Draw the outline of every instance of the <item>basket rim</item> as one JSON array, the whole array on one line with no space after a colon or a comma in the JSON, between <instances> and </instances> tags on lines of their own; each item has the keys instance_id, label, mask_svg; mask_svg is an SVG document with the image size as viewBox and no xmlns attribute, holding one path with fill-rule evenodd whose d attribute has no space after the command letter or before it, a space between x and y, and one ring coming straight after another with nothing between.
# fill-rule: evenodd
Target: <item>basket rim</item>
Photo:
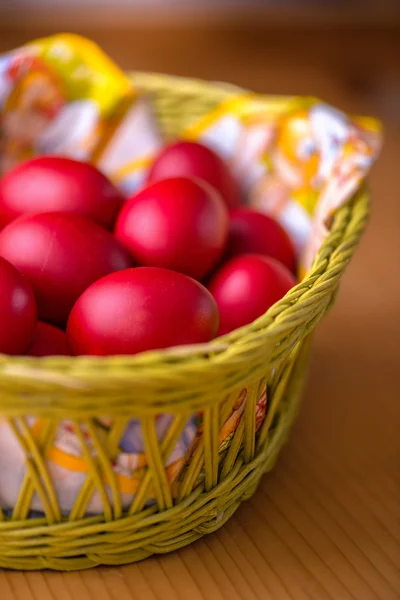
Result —
<instances>
[{"instance_id":1,"label":"basket rim","mask_svg":"<svg viewBox=\"0 0 400 600\"><path fill-rule=\"evenodd\" d=\"M41 357L13 356L0 354L0 371L2 376L35 378L35 373L41 378L41 373L45 372L54 374L56 383L58 373L61 378L58 382L62 385L68 383L61 380L67 371L71 387L76 387L69 378L86 374L91 371L98 377L114 379L120 379L128 374L131 379L135 373L144 375L148 370L152 377L156 376L156 368L167 367L173 371L193 361L206 365L213 361L223 362L229 361L231 348L238 345L256 344L269 338L273 339L277 333L274 329L278 322L281 326L279 330L281 336L285 321L289 320L293 329L293 313L306 306L310 292L314 291L322 283L321 294L326 290L328 280L339 280L353 254L365 227L369 213L369 191L364 182L346 203L335 213L330 230L317 255L312 266L303 279L298 283L280 300L272 306L261 317L249 324L204 344L181 346L160 350L153 350L134 355L128 355L104 357L92 356L62 357ZM49 384L53 377L48 377ZM121 368L114 370L113 366Z\"/></svg>"}]
</instances>

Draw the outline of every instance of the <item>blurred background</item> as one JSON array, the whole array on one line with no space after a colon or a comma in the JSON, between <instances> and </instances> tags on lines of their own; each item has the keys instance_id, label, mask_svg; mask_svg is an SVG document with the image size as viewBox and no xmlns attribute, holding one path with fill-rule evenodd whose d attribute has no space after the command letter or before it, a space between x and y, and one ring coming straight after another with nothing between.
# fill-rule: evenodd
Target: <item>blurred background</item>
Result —
<instances>
[{"instance_id":1,"label":"blurred background","mask_svg":"<svg viewBox=\"0 0 400 600\"><path fill-rule=\"evenodd\" d=\"M333 314L317 329L314 358L308 391L295 432L277 470L268 478L264 493L279 506L288 506L288 496L281 484L290 486L295 473L309 474L313 491L327 507L335 491L346 510L331 508L330 536L339 530L332 520L348 529L359 548L375 551L374 568L390 554L384 575L391 584L376 582L376 595L362 586L351 598L395 599L400 588L399 511L400 404L398 400L398 367L400 340L400 284L398 267L400 256L400 200L399 187L400 153L400 0L242 0L0 0L0 53L36 38L64 30L92 37L124 69L156 71L220 81L228 81L266 94L312 94L350 113L374 115L383 121L385 137L383 152L370 177L374 213L363 242L345 276ZM324 571L308 547L303 551L295 530L301 529L310 548L320 539L320 525L306 523L298 506L290 512L283 507L285 523L279 526L279 518L269 522L283 538L292 536L291 555L285 564L288 576L300 573L293 552L306 562L305 577ZM347 546L337 540L338 547L328 546L317 551L325 562L345 571ZM242 508L238 518L250 527L256 540L258 524L248 508ZM353 547L365 580L372 571ZM234 519L230 530L243 537ZM275 555L266 548L265 556L274 561Z\"/></svg>"},{"instance_id":2,"label":"blurred background","mask_svg":"<svg viewBox=\"0 0 400 600\"><path fill-rule=\"evenodd\" d=\"M36 36L59 31L73 31L91 36L125 68L165 70L170 72L216 78L233 78L238 83L267 91L315 93L320 87L334 84L338 77L351 88L362 86L371 93L371 78L378 76L381 86L395 86L400 65L399 51L400 1L393 0L192 0L0 0L0 50L4 50ZM315 82L310 90L305 77L318 73L323 81Z\"/></svg>"},{"instance_id":3,"label":"blurred background","mask_svg":"<svg viewBox=\"0 0 400 600\"><path fill-rule=\"evenodd\" d=\"M125 69L152 70L233 82L262 92L311 94L323 97L347 110L368 110L383 116L387 114L398 123L400 110L400 0L185 0L0 0L0 51L4 51L36 37L62 31L72 31L92 37Z\"/></svg>"}]
</instances>

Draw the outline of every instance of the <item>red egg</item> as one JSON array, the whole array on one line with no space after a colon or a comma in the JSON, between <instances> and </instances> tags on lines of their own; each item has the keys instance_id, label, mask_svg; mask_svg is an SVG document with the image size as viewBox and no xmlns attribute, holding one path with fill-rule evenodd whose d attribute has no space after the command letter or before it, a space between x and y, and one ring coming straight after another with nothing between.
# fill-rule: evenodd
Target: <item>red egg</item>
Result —
<instances>
[{"instance_id":1,"label":"red egg","mask_svg":"<svg viewBox=\"0 0 400 600\"><path fill-rule=\"evenodd\" d=\"M131 261L126 251L110 233L98 225L79 216L55 213L45 213L36 215L19 217L0 232L0 254L20 270L31 284L36 296L40 319L56 324L65 324L72 306L84 290L95 281L112 272L130 267Z\"/></svg>"},{"instance_id":2,"label":"red egg","mask_svg":"<svg viewBox=\"0 0 400 600\"><path fill-rule=\"evenodd\" d=\"M199 279L206 275L218 261L224 252L228 231L228 217L227 210L217 191L203 181L184 178L172 178L160 181L148 186L128 200L122 209L116 223L115 233L117 238L128 250L137 263L142 265L169 268Z\"/></svg>"},{"instance_id":3,"label":"red egg","mask_svg":"<svg viewBox=\"0 0 400 600\"><path fill-rule=\"evenodd\" d=\"M239 185L227 163L217 154L208 147L197 142L187 141L176 141L164 147L155 159L149 171L147 179L149 183L172 177L196 177L206 181L219 191L226 204L230 208L240 205L241 201Z\"/></svg>"},{"instance_id":4,"label":"red egg","mask_svg":"<svg viewBox=\"0 0 400 600\"><path fill-rule=\"evenodd\" d=\"M140 267L109 275L98 281L88 288L77 301L68 320L67 333L71 347L75 354L92 355L110 355L133 354L152 349L160 349L178 345L208 342L215 336L218 328L218 311L215 301L209 292L198 282L182 274L165 269L152 267Z\"/></svg>"},{"instance_id":5,"label":"red egg","mask_svg":"<svg viewBox=\"0 0 400 600\"><path fill-rule=\"evenodd\" d=\"M219 335L223 334L250 323L265 313L272 305L283 297L296 283L294 276L284 265L272 258L254 254L235 257L223 265L221 269L213 276L208 287L218 305L220 316L220 324Z\"/></svg>"},{"instance_id":6,"label":"red egg","mask_svg":"<svg viewBox=\"0 0 400 600\"><path fill-rule=\"evenodd\" d=\"M28 356L42 357L47 356L66 356L71 355L66 332L50 324L42 322L38 322L33 338L33 339L26 352Z\"/></svg>"},{"instance_id":7,"label":"red egg","mask_svg":"<svg viewBox=\"0 0 400 600\"><path fill-rule=\"evenodd\" d=\"M252 253L265 255L274 258L282 263L289 269L294 272L296 268L296 257L294 248L290 238L286 231L278 222L268 215L246 208L239 208L231 211L230 217L227 256L232 257L238 255Z\"/></svg>"},{"instance_id":8,"label":"red egg","mask_svg":"<svg viewBox=\"0 0 400 600\"><path fill-rule=\"evenodd\" d=\"M43 156L34 158L19 164L7 173L0 181L0 228L21 215L38 213L55 212L76 214L87 218L108 228L112 227L123 200L121 193L106 177L91 164L64 157Z\"/></svg>"},{"instance_id":9,"label":"red egg","mask_svg":"<svg viewBox=\"0 0 400 600\"><path fill-rule=\"evenodd\" d=\"M16 355L21 354L25 351L33 336L35 330L37 319L37 310L36 301L33 292L29 283L17 269L6 260L0 257L0 353Z\"/></svg>"}]
</instances>

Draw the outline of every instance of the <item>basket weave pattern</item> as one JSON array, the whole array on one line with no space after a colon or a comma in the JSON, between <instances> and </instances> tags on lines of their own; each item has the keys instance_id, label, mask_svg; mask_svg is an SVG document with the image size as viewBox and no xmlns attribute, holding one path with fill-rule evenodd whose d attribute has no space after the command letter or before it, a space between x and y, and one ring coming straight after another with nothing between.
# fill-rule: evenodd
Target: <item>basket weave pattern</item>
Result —
<instances>
[{"instance_id":1,"label":"basket weave pattern","mask_svg":"<svg viewBox=\"0 0 400 600\"><path fill-rule=\"evenodd\" d=\"M25 456L26 470L17 501L11 514L0 509L0 567L23 569L45 568L67 570L87 568L100 564L122 564L177 549L222 526L244 500L253 494L263 473L272 468L294 418L305 378L310 334L333 303L340 279L365 227L369 205L367 192L361 189L335 217L331 231L306 278L254 323L206 345L145 354L134 357L29 359L0 356L0 416L7 420ZM208 84L189 83L182 85L167 78L138 75L136 80L153 95L161 122L169 134L179 131L187 120L204 112L208 101L226 97L226 89ZM89 466L89 471L69 515L63 515L46 461L46 457L60 422L66 418L71 422ZM141 419L147 464L138 489L128 510L123 509L116 477L112 467L123 431L131 419ZM174 491L168 482L165 463L191 414L203 412L203 434ZM244 414L225 454L219 456L219 433L242 389L248 393ZM268 402L267 416L256 433L256 402L266 385ZM98 438L94 424L96 416L112 416L113 423L105 442ZM162 441L158 441L155 422L157 415L165 411L174 417ZM104 511L102 515L86 516L88 504L95 490L100 494ZM26 414L42 418L45 425L35 437L25 419ZM29 514L34 493L40 498L45 514L37 517ZM96 458L90 450L83 429L87 432L96 451ZM156 501L149 506L147 501L151 493Z\"/></svg>"}]
</instances>

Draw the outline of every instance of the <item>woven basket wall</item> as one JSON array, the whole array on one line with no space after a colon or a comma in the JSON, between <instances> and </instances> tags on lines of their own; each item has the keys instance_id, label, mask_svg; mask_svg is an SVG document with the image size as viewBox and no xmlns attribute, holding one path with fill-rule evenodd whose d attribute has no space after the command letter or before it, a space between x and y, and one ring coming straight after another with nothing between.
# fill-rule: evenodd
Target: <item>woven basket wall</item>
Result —
<instances>
[{"instance_id":1,"label":"woven basket wall","mask_svg":"<svg viewBox=\"0 0 400 600\"><path fill-rule=\"evenodd\" d=\"M0 356L0 417L7 420L25 456L26 472L13 511L0 510L0 568L78 570L101 564L122 564L142 559L154 553L164 553L177 549L222 526L244 500L253 494L262 475L273 467L295 415L305 379L310 336L316 325L332 305L340 279L365 227L369 207L367 191L361 189L335 217L331 232L306 278L256 322L204 346L107 359L65 358L31 359ZM167 136L180 131L192 117L202 115L216 99L226 97L227 88L164 77L136 75L135 82L153 95L158 116ZM90 469L69 515L62 514L46 459L59 422L65 418L71 421ZM131 419L141 419L147 462L138 490L128 510L123 510L117 480L112 467L122 433ZM191 414L203 413L203 431L200 441L174 491L168 483L165 462ZM243 416L226 453L219 455L219 433L242 389L247 389L247 400ZM266 386L268 403L266 418L256 432L256 401ZM94 425L96 418L104 415L114 419L105 444L98 437ZM163 411L173 416L169 429L160 443L157 438L155 419ZM100 494L104 508L103 515L87 516L87 507L94 490ZM44 423L39 435L33 434L25 419L28 414L37 417ZM34 495L40 498L45 514L31 513L31 502ZM82 427L88 432L96 457L90 451ZM156 501L151 504L146 503L150 493Z\"/></svg>"}]
</instances>

